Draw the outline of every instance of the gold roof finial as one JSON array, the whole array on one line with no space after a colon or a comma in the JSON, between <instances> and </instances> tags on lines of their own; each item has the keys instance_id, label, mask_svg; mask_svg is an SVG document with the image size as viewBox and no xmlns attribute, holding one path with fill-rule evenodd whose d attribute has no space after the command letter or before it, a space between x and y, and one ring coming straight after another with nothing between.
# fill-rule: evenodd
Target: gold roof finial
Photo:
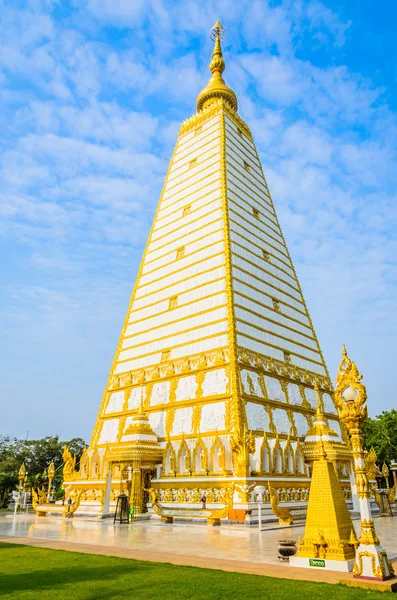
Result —
<instances>
[{"instance_id":1,"label":"gold roof finial","mask_svg":"<svg viewBox=\"0 0 397 600\"><path fill-rule=\"evenodd\" d=\"M236 96L233 90L226 85L223 79L222 74L225 69L225 65L221 45L225 30L218 18L210 33L211 38L215 43L209 68L212 74L212 76L208 84L200 93L197 100L197 111L199 112L206 106L212 103L214 98L224 98L232 108L237 111L238 104Z\"/></svg>"}]
</instances>

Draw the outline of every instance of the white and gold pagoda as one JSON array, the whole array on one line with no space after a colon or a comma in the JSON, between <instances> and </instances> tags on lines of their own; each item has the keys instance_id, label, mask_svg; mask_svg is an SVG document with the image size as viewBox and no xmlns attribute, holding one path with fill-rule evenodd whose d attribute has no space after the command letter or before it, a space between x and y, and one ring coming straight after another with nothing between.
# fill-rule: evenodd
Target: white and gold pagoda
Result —
<instances>
[{"instance_id":1,"label":"white and gold pagoda","mask_svg":"<svg viewBox=\"0 0 397 600\"><path fill-rule=\"evenodd\" d=\"M68 495L84 488L88 497L95 497L101 512L108 512L120 489L120 482L134 459L129 431L143 398L143 409L162 449L162 459L141 461L143 487L157 488L160 500L178 503L195 502L204 491L208 501L221 501L227 488L235 484L235 509L248 510L255 482L271 481L281 500L306 500L309 481L300 444L316 415L316 384L321 404L332 429L341 435L330 379L293 264L287 249L250 129L238 114L237 95L225 83L222 75L225 67L221 46L223 28L218 20L212 31L215 44L210 64L211 78L197 98L197 113L182 123L145 249L90 444L78 470L67 476L65 484Z\"/></svg>"}]
</instances>

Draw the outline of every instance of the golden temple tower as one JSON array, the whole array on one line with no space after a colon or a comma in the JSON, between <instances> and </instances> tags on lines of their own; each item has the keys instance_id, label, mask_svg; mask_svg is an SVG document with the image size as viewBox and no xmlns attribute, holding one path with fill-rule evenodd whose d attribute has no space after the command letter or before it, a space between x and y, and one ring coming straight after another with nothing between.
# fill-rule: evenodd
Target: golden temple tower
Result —
<instances>
[{"instance_id":1,"label":"golden temple tower","mask_svg":"<svg viewBox=\"0 0 397 600\"><path fill-rule=\"evenodd\" d=\"M223 28L218 20L213 29L214 48L210 64L211 78L197 98L197 112L181 126L136 281L85 461L84 475L68 482L69 488L101 489L106 499L114 500L130 450L129 429L143 397L143 409L165 455L157 467L142 464L142 479L158 490L159 498L181 503L190 501L204 490L215 502L233 481L241 484L234 501L243 509L248 509L253 481L274 480L273 486L288 500L294 489L294 499L304 499L309 482L300 443L312 422L316 407L315 383L318 387L323 409L336 431L341 434L328 372L276 214L251 132L239 115L236 94L223 80L225 65L221 45ZM92 477L91 461L97 469Z\"/></svg>"}]
</instances>

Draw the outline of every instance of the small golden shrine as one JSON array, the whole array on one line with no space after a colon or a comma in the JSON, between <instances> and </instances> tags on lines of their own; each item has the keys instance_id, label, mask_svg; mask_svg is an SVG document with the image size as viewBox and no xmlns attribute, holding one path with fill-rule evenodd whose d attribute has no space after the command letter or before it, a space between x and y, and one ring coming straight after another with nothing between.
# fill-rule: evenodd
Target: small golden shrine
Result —
<instances>
[{"instance_id":1,"label":"small golden shrine","mask_svg":"<svg viewBox=\"0 0 397 600\"><path fill-rule=\"evenodd\" d=\"M121 463L121 487L126 489L120 490L128 493L130 500L130 504L135 507L135 514L139 514L142 510L144 492L147 493L145 489L144 478L145 471L152 471L156 466L162 460L164 451L159 444L158 439L151 426L147 415L144 411L142 401L139 410L132 418L132 422L125 431L124 441L128 441L128 446L114 446L106 453L106 459L110 462Z\"/></svg>"},{"instance_id":2,"label":"small golden shrine","mask_svg":"<svg viewBox=\"0 0 397 600\"><path fill-rule=\"evenodd\" d=\"M354 565L355 551L358 542L337 474L339 460L351 461L351 456L349 448L329 426L328 421L322 411L320 400L318 396L316 416L303 444L303 451L306 461L312 462L312 477L304 537L298 541L298 551L296 557L291 557L290 561L293 566L312 567L325 567L333 570L346 571L351 571Z\"/></svg>"}]
</instances>

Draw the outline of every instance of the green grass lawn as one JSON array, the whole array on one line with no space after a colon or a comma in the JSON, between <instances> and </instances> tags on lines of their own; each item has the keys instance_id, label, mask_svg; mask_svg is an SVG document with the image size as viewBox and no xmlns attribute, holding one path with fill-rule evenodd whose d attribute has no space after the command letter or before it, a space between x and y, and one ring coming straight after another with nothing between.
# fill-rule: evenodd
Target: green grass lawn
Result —
<instances>
[{"instance_id":1,"label":"green grass lawn","mask_svg":"<svg viewBox=\"0 0 397 600\"><path fill-rule=\"evenodd\" d=\"M315 599L349 600L366 598L386 600L387 592L372 592L335 585L288 580L189 567L178 566L71 552L42 549L19 545L0 543L0 599L69 600L95 600L112 599L151 600L157 598L161 600L262 600Z\"/></svg>"}]
</instances>

